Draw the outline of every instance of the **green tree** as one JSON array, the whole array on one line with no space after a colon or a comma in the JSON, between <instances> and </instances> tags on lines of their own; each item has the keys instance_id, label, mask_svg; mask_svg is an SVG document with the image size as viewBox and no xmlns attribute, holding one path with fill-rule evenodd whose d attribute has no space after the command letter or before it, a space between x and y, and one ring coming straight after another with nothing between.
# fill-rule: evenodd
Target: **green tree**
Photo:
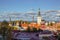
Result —
<instances>
[{"instance_id":1,"label":"green tree","mask_svg":"<svg viewBox=\"0 0 60 40\"><path fill-rule=\"evenodd\" d=\"M8 36L10 35L11 35L12 30L11 27L10 27L8 22L4 20L1 24L1 34L3 38L3 40L7 40ZM9 38L8 40L10 40ZM10 36L10 37L11 37L12 36Z\"/></svg>"},{"instance_id":2,"label":"green tree","mask_svg":"<svg viewBox=\"0 0 60 40\"><path fill-rule=\"evenodd\" d=\"M3 40L6 40L6 32L7 28L5 27L1 27L1 34L3 38Z\"/></svg>"},{"instance_id":3,"label":"green tree","mask_svg":"<svg viewBox=\"0 0 60 40\"><path fill-rule=\"evenodd\" d=\"M48 40L50 39L46 36L47 37L43 37L43 40Z\"/></svg>"},{"instance_id":4,"label":"green tree","mask_svg":"<svg viewBox=\"0 0 60 40\"><path fill-rule=\"evenodd\" d=\"M33 32L37 32L37 28L33 28Z\"/></svg>"},{"instance_id":5,"label":"green tree","mask_svg":"<svg viewBox=\"0 0 60 40\"><path fill-rule=\"evenodd\" d=\"M39 32L42 31L40 32L44 31L41 29L36 30Z\"/></svg>"},{"instance_id":6,"label":"green tree","mask_svg":"<svg viewBox=\"0 0 60 40\"><path fill-rule=\"evenodd\" d=\"M29 26L28 25L27 32L30 32L31 30Z\"/></svg>"},{"instance_id":7,"label":"green tree","mask_svg":"<svg viewBox=\"0 0 60 40\"><path fill-rule=\"evenodd\" d=\"M8 22L4 20L1 24L2 27L6 27L10 25L9 24Z\"/></svg>"},{"instance_id":8,"label":"green tree","mask_svg":"<svg viewBox=\"0 0 60 40\"><path fill-rule=\"evenodd\" d=\"M12 37L12 33L13 27L9 27L9 29L7 31L7 40L11 40L13 36Z\"/></svg>"},{"instance_id":9,"label":"green tree","mask_svg":"<svg viewBox=\"0 0 60 40\"><path fill-rule=\"evenodd\" d=\"M58 35L58 40L60 40L60 32Z\"/></svg>"}]
</instances>

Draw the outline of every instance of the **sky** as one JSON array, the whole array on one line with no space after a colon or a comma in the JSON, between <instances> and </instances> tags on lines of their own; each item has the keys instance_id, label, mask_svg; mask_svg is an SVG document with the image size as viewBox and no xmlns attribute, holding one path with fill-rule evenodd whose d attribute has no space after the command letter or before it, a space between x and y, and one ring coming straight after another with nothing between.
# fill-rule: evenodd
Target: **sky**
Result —
<instances>
[{"instance_id":1,"label":"sky","mask_svg":"<svg viewBox=\"0 0 60 40\"><path fill-rule=\"evenodd\" d=\"M34 12L37 12L39 7L41 11L52 10L60 10L60 0L0 0L0 16L2 14L7 15L5 14L9 14L13 12L18 12L22 13L27 12L32 10L30 9L34 9Z\"/></svg>"}]
</instances>

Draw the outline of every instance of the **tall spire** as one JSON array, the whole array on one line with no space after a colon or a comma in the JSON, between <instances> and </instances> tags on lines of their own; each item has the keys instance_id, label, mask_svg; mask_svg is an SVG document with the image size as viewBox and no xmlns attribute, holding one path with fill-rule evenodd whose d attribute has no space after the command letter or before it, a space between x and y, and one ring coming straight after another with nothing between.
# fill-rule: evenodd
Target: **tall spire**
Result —
<instances>
[{"instance_id":1,"label":"tall spire","mask_svg":"<svg viewBox=\"0 0 60 40\"><path fill-rule=\"evenodd\" d=\"M40 12L40 8L39 7L38 16L41 16Z\"/></svg>"},{"instance_id":2,"label":"tall spire","mask_svg":"<svg viewBox=\"0 0 60 40\"><path fill-rule=\"evenodd\" d=\"M41 19L40 8L39 9L37 19L37 23L40 24L41 23Z\"/></svg>"}]
</instances>

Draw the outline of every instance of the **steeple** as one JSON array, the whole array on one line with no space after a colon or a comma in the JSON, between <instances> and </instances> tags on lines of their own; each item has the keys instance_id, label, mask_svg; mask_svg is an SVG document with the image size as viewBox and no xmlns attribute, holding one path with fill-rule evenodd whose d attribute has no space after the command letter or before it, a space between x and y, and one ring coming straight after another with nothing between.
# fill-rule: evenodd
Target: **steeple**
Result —
<instances>
[{"instance_id":1,"label":"steeple","mask_svg":"<svg viewBox=\"0 0 60 40\"><path fill-rule=\"evenodd\" d=\"M39 7L38 16L41 16L40 12L40 8Z\"/></svg>"},{"instance_id":2,"label":"steeple","mask_svg":"<svg viewBox=\"0 0 60 40\"><path fill-rule=\"evenodd\" d=\"M41 18L40 9L39 7L37 18L37 23L40 24L41 24Z\"/></svg>"}]
</instances>

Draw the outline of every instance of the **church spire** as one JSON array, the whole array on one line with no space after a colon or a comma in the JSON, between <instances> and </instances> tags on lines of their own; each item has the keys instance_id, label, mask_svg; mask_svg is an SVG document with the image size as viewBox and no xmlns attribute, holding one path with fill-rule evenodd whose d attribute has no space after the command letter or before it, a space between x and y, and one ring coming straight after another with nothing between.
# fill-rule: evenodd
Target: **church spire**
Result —
<instances>
[{"instance_id":1,"label":"church spire","mask_svg":"<svg viewBox=\"0 0 60 40\"><path fill-rule=\"evenodd\" d=\"M40 8L39 7L38 16L41 16L40 12Z\"/></svg>"},{"instance_id":2,"label":"church spire","mask_svg":"<svg viewBox=\"0 0 60 40\"><path fill-rule=\"evenodd\" d=\"M41 19L40 8L39 9L37 19L37 23L40 24L41 24Z\"/></svg>"}]
</instances>

